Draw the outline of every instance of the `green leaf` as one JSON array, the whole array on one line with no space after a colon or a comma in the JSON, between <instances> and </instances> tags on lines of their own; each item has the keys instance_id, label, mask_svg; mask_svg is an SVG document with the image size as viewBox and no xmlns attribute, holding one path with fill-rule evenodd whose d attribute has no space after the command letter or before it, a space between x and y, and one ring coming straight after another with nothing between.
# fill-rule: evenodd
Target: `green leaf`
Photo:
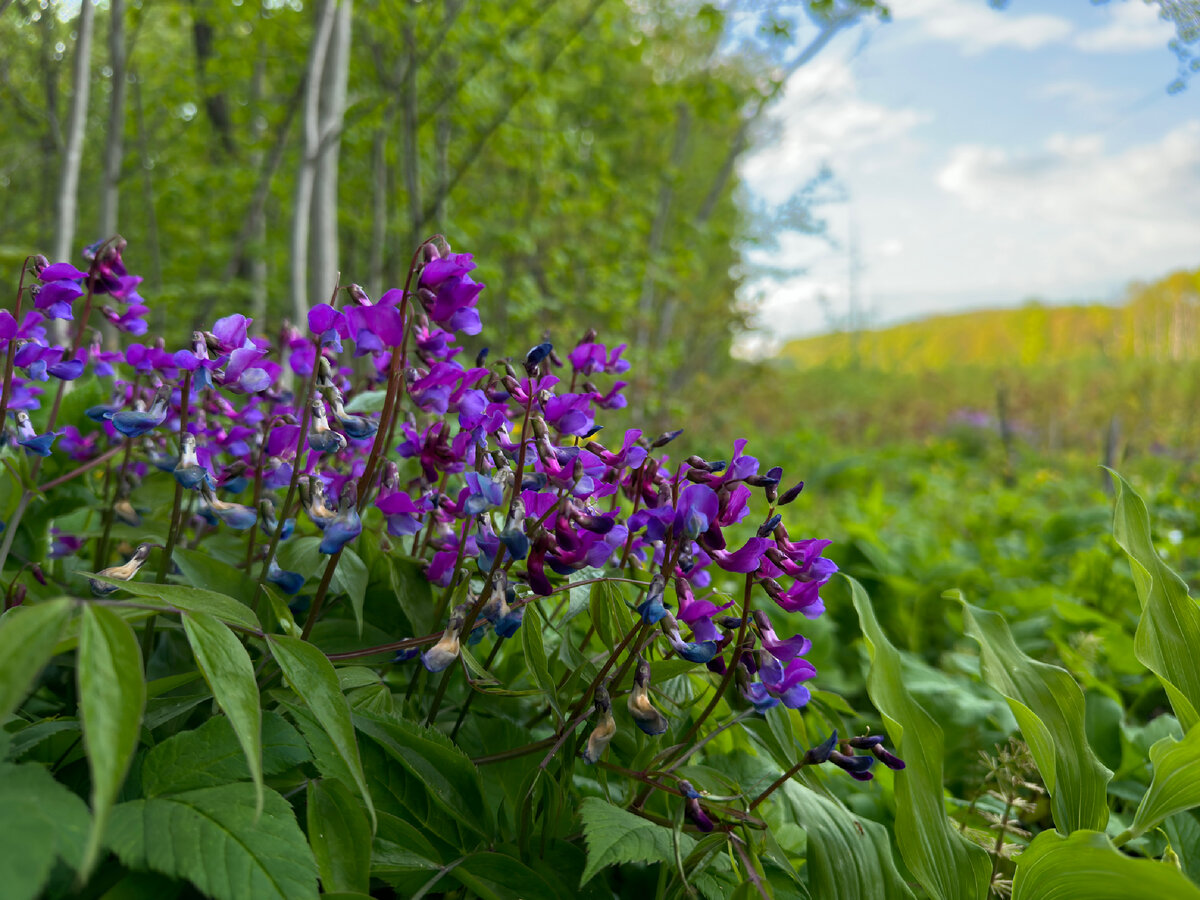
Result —
<instances>
[{"instance_id":1,"label":"green leaf","mask_svg":"<svg viewBox=\"0 0 1200 900\"><path fill-rule=\"evenodd\" d=\"M354 719L359 730L373 739L399 764L419 779L435 802L458 821L487 838L492 836L491 809L484 796L481 775L470 759L441 732L393 716L385 717L360 713Z\"/></svg>"},{"instance_id":2,"label":"green leaf","mask_svg":"<svg viewBox=\"0 0 1200 900\"><path fill-rule=\"evenodd\" d=\"M91 776L93 821L81 870L85 880L97 858L106 824L138 744L146 694L140 649L132 628L106 607L89 604L84 606L81 624L77 674L80 717Z\"/></svg>"},{"instance_id":3,"label":"green leaf","mask_svg":"<svg viewBox=\"0 0 1200 900\"><path fill-rule=\"evenodd\" d=\"M296 623L286 600L271 585L263 585L262 589L267 598L270 605L271 613L283 634L298 638L302 636L302 628Z\"/></svg>"},{"instance_id":4,"label":"green leaf","mask_svg":"<svg viewBox=\"0 0 1200 900\"><path fill-rule=\"evenodd\" d=\"M357 414L377 412L381 412L385 402L387 392L383 390L357 392L343 407L347 412Z\"/></svg>"},{"instance_id":5,"label":"green leaf","mask_svg":"<svg viewBox=\"0 0 1200 900\"><path fill-rule=\"evenodd\" d=\"M16 765L0 763L0 880L6 900L31 900L39 896L57 858L76 869L82 861L90 824L88 809L81 799L57 781L40 765Z\"/></svg>"},{"instance_id":6,"label":"green leaf","mask_svg":"<svg viewBox=\"0 0 1200 900\"><path fill-rule=\"evenodd\" d=\"M520 630L526 664L535 682L546 694L553 709L561 718L562 714L557 697L556 681L549 670L542 634L544 625L541 612L535 603L527 605L525 620Z\"/></svg>"},{"instance_id":7,"label":"green leaf","mask_svg":"<svg viewBox=\"0 0 1200 900\"><path fill-rule=\"evenodd\" d=\"M334 590L344 593L350 601L360 637L363 629L363 612L365 596L369 581L369 573L364 561L348 545L343 550L333 574L331 584Z\"/></svg>"},{"instance_id":8,"label":"green leaf","mask_svg":"<svg viewBox=\"0 0 1200 900\"><path fill-rule=\"evenodd\" d=\"M1082 829L1065 837L1054 831L1041 832L1017 858L1012 900L1130 900L1134 898L1160 898L1172 900L1200 900L1200 890L1176 868L1155 860L1131 858L1119 852L1105 834Z\"/></svg>"},{"instance_id":9,"label":"green leaf","mask_svg":"<svg viewBox=\"0 0 1200 900\"><path fill-rule=\"evenodd\" d=\"M579 808L588 849L587 862L580 881L580 888L604 868L624 862L666 862L675 859L675 836L671 829L651 822L598 798L590 797L583 800ZM690 836L679 834L678 839L680 854L689 855L696 843Z\"/></svg>"},{"instance_id":10,"label":"green leaf","mask_svg":"<svg viewBox=\"0 0 1200 900\"><path fill-rule=\"evenodd\" d=\"M252 602L256 583L246 576L245 572L215 558L208 553L176 547L172 555L172 561L179 566L186 585L235 598L246 604Z\"/></svg>"},{"instance_id":11,"label":"green leaf","mask_svg":"<svg viewBox=\"0 0 1200 900\"><path fill-rule=\"evenodd\" d=\"M40 604L18 606L0 617L0 721L7 719L25 698L40 672L51 658L60 636L71 613L72 603L65 597Z\"/></svg>"},{"instance_id":12,"label":"green leaf","mask_svg":"<svg viewBox=\"0 0 1200 900\"><path fill-rule=\"evenodd\" d=\"M1117 489L1113 527L1114 538L1129 557L1142 612L1135 636L1134 647L1136 658L1159 677L1185 733L1200 721L1200 667L1195 664L1200 655L1200 607L1189 597L1186 584L1160 557L1152 541L1149 515L1144 501L1120 475L1110 470Z\"/></svg>"},{"instance_id":13,"label":"green leaf","mask_svg":"<svg viewBox=\"0 0 1200 900\"><path fill-rule=\"evenodd\" d=\"M869 697L882 716L899 756L907 763L906 769L896 774L896 843L908 868L932 896L941 900L973 900L986 897L991 873L991 862L985 850L966 841L952 826L946 814L943 787L944 739L939 725L905 688L900 655L879 626L867 593L855 579L847 578L871 659L866 685Z\"/></svg>"},{"instance_id":14,"label":"green leaf","mask_svg":"<svg viewBox=\"0 0 1200 900\"><path fill-rule=\"evenodd\" d=\"M844 900L911 900L914 896L896 869L887 828L878 823L860 818L840 803L822 796L793 779L781 789L792 810L793 818L807 833L806 865L809 889L814 897Z\"/></svg>"},{"instance_id":15,"label":"green leaf","mask_svg":"<svg viewBox=\"0 0 1200 900\"><path fill-rule=\"evenodd\" d=\"M309 781L307 795L307 830L324 892L342 891L366 893L369 889L372 839L371 825L357 797L339 781L328 779Z\"/></svg>"},{"instance_id":16,"label":"green leaf","mask_svg":"<svg viewBox=\"0 0 1200 900\"><path fill-rule=\"evenodd\" d=\"M327 562L327 557L319 552L318 548L322 538L313 536L302 537L294 537L280 544L277 550L277 558L281 568L304 575L308 579L314 579L322 573Z\"/></svg>"},{"instance_id":17,"label":"green leaf","mask_svg":"<svg viewBox=\"0 0 1200 900\"><path fill-rule=\"evenodd\" d=\"M167 584L146 584L132 581L126 582L86 573L80 573L86 577L114 585L139 598L143 602L186 611L204 612L212 615L224 622L260 631L261 625L250 609L230 596L192 587Z\"/></svg>"},{"instance_id":18,"label":"green leaf","mask_svg":"<svg viewBox=\"0 0 1200 900\"><path fill-rule=\"evenodd\" d=\"M316 647L299 639L283 636L271 636L267 642L289 685L304 701L331 741L366 803L374 829L375 818L374 809L363 771L349 705L338 684L336 672L327 657Z\"/></svg>"},{"instance_id":19,"label":"green leaf","mask_svg":"<svg viewBox=\"0 0 1200 900\"><path fill-rule=\"evenodd\" d=\"M127 867L149 869L190 881L202 894L221 900L317 900L316 864L289 804L275 791L266 789L262 817L256 816L257 795L253 786L243 782L181 793L171 796L122 803L114 810L107 843Z\"/></svg>"},{"instance_id":20,"label":"green leaf","mask_svg":"<svg viewBox=\"0 0 1200 900\"><path fill-rule=\"evenodd\" d=\"M259 692L253 665L246 649L228 627L212 616L204 613L191 612L183 614L182 622L198 666L220 707L228 718L241 745L258 795L260 812L263 790L262 749L262 718Z\"/></svg>"},{"instance_id":21,"label":"green leaf","mask_svg":"<svg viewBox=\"0 0 1200 900\"><path fill-rule=\"evenodd\" d=\"M496 852L479 852L469 856L460 864L450 871L450 875L467 888L472 896L477 896L483 900L509 900L518 896L522 900L559 900L560 896L541 875L511 856Z\"/></svg>"},{"instance_id":22,"label":"green leaf","mask_svg":"<svg viewBox=\"0 0 1200 900\"><path fill-rule=\"evenodd\" d=\"M251 779L251 775L244 752L227 717L214 716L195 729L184 731L161 742L150 750L141 764L142 791L148 797L177 793ZM262 762L264 774L277 774L309 760L311 756L303 739L297 730L276 713L267 710L263 715Z\"/></svg>"},{"instance_id":23,"label":"green leaf","mask_svg":"<svg viewBox=\"0 0 1200 900\"><path fill-rule=\"evenodd\" d=\"M1055 826L1065 834L1080 829L1103 830L1108 818L1106 787L1113 774L1096 758L1086 737L1086 701L1080 688L1065 670L1030 658L1018 648L1004 619L999 614L971 606L955 591L963 607L965 632L980 644L982 676L992 687L1005 696L1051 796Z\"/></svg>"},{"instance_id":24,"label":"green leaf","mask_svg":"<svg viewBox=\"0 0 1200 900\"><path fill-rule=\"evenodd\" d=\"M431 585L416 561L407 557L392 556L388 558L389 573L392 590L402 611L412 626L414 636L430 633L435 624L432 619L434 605Z\"/></svg>"},{"instance_id":25,"label":"green leaf","mask_svg":"<svg viewBox=\"0 0 1200 900\"><path fill-rule=\"evenodd\" d=\"M1196 725L1180 740L1168 736L1154 743L1150 750L1150 761L1153 772L1151 784L1142 798L1131 826L1123 837L1133 839L1153 828L1164 819L1174 814L1200 805L1200 725Z\"/></svg>"}]
</instances>

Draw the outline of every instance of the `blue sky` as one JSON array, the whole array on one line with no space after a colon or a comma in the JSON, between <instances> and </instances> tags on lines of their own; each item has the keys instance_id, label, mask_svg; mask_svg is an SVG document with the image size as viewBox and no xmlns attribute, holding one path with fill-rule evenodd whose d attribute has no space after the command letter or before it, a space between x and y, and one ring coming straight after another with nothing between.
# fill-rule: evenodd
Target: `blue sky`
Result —
<instances>
[{"instance_id":1,"label":"blue sky","mask_svg":"<svg viewBox=\"0 0 1200 900\"><path fill-rule=\"evenodd\" d=\"M770 114L766 138L745 161L740 174L756 202L781 203L827 163L850 200L822 208L835 244L795 234L782 235L779 250L749 258L796 271L752 281L745 299L757 307L760 327L775 338L828 331L831 315L844 316L850 304L851 245L858 249L857 298L863 321L870 326L965 309L1017 305L1034 296L1052 303L1119 300L1130 281L1154 279L1175 268L1200 266L1200 82L1173 96L1165 88L1176 76L1176 60L1166 47L1175 29L1157 18L1158 6L1130 0L1094 5L1086 0L1014 0L1001 12L981 0L893 0L893 21L860 25L838 36L816 59L793 75Z\"/></svg>"}]
</instances>

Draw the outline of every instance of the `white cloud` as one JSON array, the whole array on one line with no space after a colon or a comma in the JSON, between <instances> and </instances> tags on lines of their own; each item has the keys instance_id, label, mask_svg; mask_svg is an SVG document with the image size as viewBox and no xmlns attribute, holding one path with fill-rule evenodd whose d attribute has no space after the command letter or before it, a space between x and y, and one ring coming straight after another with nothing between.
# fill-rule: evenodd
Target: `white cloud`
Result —
<instances>
[{"instance_id":1,"label":"white cloud","mask_svg":"<svg viewBox=\"0 0 1200 900\"><path fill-rule=\"evenodd\" d=\"M1025 254L1028 281L1092 280L1126 271L1160 271L1196 260L1200 240L1200 120L1192 120L1163 135L1160 139L1114 152L1097 136L1053 136L1039 152L1017 152L995 147L972 145L956 147L936 179L940 187L967 207L982 222L993 222L999 230L1007 223Z\"/></svg>"},{"instance_id":2,"label":"white cloud","mask_svg":"<svg viewBox=\"0 0 1200 900\"><path fill-rule=\"evenodd\" d=\"M1110 2L1101 9L1106 21L1100 26L1086 30L1077 35L1073 43L1081 51L1098 53L1121 53L1164 48L1175 34L1174 26L1160 18L1158 5L1138 0L1123 0L1123 2Z\"/></svg>"},{"instance_id":3,"label":"white cloud","mask_svg":"<svg viewBox=\"0 0 1200 900\"><path fill-rule=\"evenodd\" d=\"M777 136L743 162L741 172L744 181L758 194L772 203L782 202L806 183L823 163L829 162L837 168L849 154L888 146L888 152L894 152L893 143L930 117L920 111L904 108L891 108L860 98L852 71L844 62L830 58L816 60L795 73L790 79L782 97L769 114L770 124Z\"/></svg>"},{"instance_id":4,"label":"white cloud","mask_svg":"<svg viewBox=\"0 0 1200 900\"><path fill-rule=\"evenodd\" d=\"M1064 80L1042 84L1032 93L1033 99L1055 102L1062 101L1077 106L1087 107L1098 110L1110 108L1122 99L1122 92L1099 86L1092 82L1077 80Z\"/></svg>"},{"instance_id":5,"label":"white cloud","mask_svg":"<svg viewBox=\"0 0 1200 900\"><path fill-rule=\"evenodd\" d=\"M1067 40L1074 30L1070 21L1058 16L1043 14L1018 14L1010 10L1004 11L991 8L981 0L896 0L888 4L894 19L899 22L910 21L919 24L921 31L928 37L957 44L966 53L978 53L998 47L1011 47L1026 50L1032 50Z\"/></svg>"}]
</instances>

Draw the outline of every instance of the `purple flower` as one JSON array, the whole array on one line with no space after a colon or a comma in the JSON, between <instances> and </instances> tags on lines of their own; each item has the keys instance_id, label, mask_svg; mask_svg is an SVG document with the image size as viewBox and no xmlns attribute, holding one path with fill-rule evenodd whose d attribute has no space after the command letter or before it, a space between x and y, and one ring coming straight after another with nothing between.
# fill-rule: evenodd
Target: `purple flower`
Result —
<instances>
[{"instance_id":1,"label":"purple flower","mask_svg":"<svg viewBox=\"0 0 1200 900\"><path fill-rule=\"evenodd\" d=\"M765 611L755 610L753 614L754 621L758 627L761 637L761 646L781 662L788 662L794 658L808 652L811 647L811 641L801 635L796 635L785 640L778 638Z\"/></svg>"},{"instance_id":2,"label":"purple flower","mask_svg":"<svg viewBox=\"0 0 1200 900\"><path fill-rule=\"evenodd\" d=\"M72 302L83 294L83 289L74 281L63 279L49 282L41 286L34 296L34 307L40 310L44 310L50 319L62 319L69 320L73 319L71 308Z\"/></svg>"}]
</instances>

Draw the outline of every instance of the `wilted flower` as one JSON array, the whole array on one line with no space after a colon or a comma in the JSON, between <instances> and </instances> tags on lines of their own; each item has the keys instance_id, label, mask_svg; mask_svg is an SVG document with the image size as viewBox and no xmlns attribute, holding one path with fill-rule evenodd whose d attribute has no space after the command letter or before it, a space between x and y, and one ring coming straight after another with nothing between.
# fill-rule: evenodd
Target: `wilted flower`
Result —
<instances>
[{"instance_id":1,"label":"wilted flower","mask_svg":"<svg viewBox=\"0 0 1200 900\"><path fill-rule=\"evenodd\" d=\"M628 698L628 710L638 726L644 733L653 736L662 735L668 728L668 722L665 716L653 706L649 698L650 664L643 659L639 659L635 671L633 688Z\"/></svg>"},{"instance_id":2,"label":"wilted flower","mask_svg":"<svg viewBox=\"0 0 1200 900\"><path fill-rule=\"evenodd\" d=\"M604 686L600 685L595 689L594 708L597 718L596 724L589 736L583 755L584 760L590 764L595 764L603 755L616 732L616 724L611 712L611 702L608 692Z\"/></svg>"},{"instance_id":3,"label":"wilted flower","mask_svg":"<svg viewBox=\"0 0 1200 900\"><path fill-rule=\"evenodd\" d=\"M149 543L143 543L138 546L133 554L127 562L121 565L109 567L102 570L96 574L107 578L122 581L128 581L132 579L144 564L148 558L152 549L159 545ZM89 579L89 585L94 594L101 596L107 595L117 591L118 587L96 579Z\"/></svg>"}]
</instances>

